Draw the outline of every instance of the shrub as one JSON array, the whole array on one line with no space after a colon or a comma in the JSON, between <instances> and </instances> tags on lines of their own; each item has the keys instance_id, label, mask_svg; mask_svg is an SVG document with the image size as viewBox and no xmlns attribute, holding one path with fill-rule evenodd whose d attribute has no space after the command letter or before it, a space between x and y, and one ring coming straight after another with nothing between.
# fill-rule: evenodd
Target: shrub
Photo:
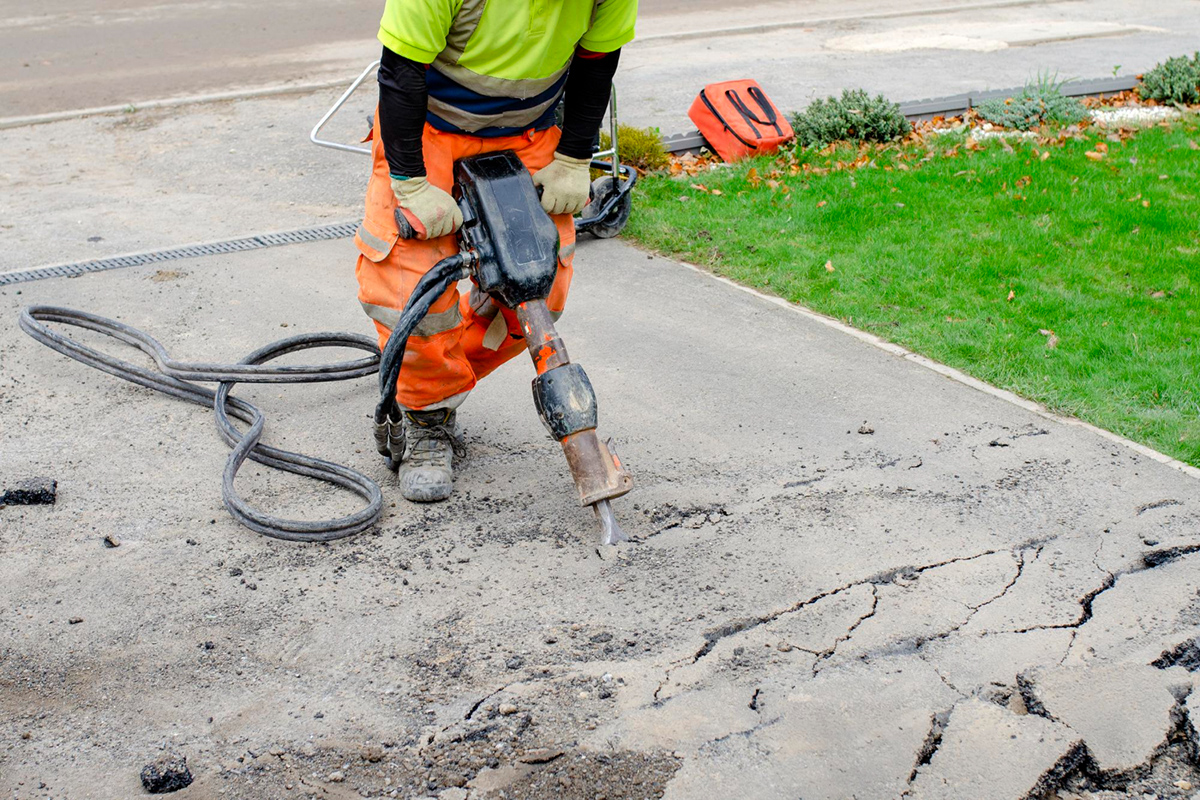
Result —
<instances>
[{"instance_id":1,"label":"shrub","mask_svg":"<svg viewBox=\"0 0 1200 800\"><path fill-rule=\"evenodd\" d=\"M618 144L620 161L624 164L636 167L644 172L650 172L665 168L669 162L669 157L662 145L661 137L657 128L638 128L630 125L618 124ZM611 138L608 132L602 132L600 139L600 149L605 150L611 147Z\"/></svg>"},{"instance_id":2,"label":"shrub","mask_svg":"<svg viewBox=\"0 0 1200 800\"><path fill-rule=\"evenodd\" d=\"M822 147L837 141L870 142L890 142L911 132L911 125L900 112L898 104L892 103L880 95L872 99L865 90L843 90L842 96L816 100L804 111L793 115L792 122L798 145L806 147Z\"/></svg>"},{"instance_id":3,"label":"shrub","mask_svg":"<svg viewBox=\"0 0 1200 800\"><path fill-rule=\"evenodd\" d=\"M1141 97L1164 103L1177 104L1187 104L1200 103L1200 51L1191 60L1184 56L1169 59L1157 65L1143 76L1140 91Z\"/></svg>"},{"instance_id":4,"label":"shrub","mask_svg":"<svg viewBox=\"0 0 1200 800\"><path fill-rule=\"evenodd\" d=\"M1049 75L1041 75L1037 80L1026 85L1018 95L1009 98L988 100L976 105L976 110L982 118L994 124L1023 131L1045 124L1071 124L1079 122L1087 117L1087 110L1078 99L1063 95L1061 90L1064 83Z\"/></svg>"}]
</instances>

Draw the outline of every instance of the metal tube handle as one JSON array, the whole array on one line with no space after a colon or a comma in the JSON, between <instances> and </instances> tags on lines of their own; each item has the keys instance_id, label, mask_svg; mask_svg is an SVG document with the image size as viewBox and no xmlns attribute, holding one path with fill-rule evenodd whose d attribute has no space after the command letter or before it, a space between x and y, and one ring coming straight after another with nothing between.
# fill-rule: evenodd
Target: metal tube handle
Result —
<instances>
[{"instance_id":1,"label":"metal tube handle","mask_svg":"<svg viewBox=\"0 0 1200 800\"><path fill-rule=\"evenodd\" d=\"M311 131L309 138L312 143L322 146L344 151L370 155L371 149L355 145L350 145L319 138L320 131L375 69L379 66L380 61L376 60L363 70L328 111L321 118Z\"/></svg>"}]
</instances>

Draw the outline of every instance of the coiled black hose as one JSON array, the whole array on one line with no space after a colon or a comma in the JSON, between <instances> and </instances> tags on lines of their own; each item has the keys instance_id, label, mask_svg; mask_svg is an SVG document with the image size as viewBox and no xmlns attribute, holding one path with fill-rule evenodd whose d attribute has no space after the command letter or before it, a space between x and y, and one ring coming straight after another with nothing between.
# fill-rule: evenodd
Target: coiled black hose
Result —
<instances>
[{"instance_id":1,"label":"coiled black hose","mask_svg":"<svg viewBox=\"0 0 1200 800\"><path fill-rule=\"evenodd\" d=\"M232 449L223 472L221 497L230 513L239 523L261 534L288 541L323 542L350 536L373 526L382 514L382 493L377 483L356 470L325 460L275 448L260 442L265 420L257 406L229 394L236 383L300 383L348 380L380 372L383 397L393 398L407 339L436 299L461 276L465 257L460 254L443 260L418 282L381 357L377 344L366 336L347 333L312 333L285 338L254 351L236 364L176 362L156 339L135 327L90 313L51 305L33 305L22 309L18 325L35 340L79 362L131 382L188 402L214 407L219 434ZM245 501L235 490L236 473L247 458L269 467L320 480L351 491L367 502L358 512L334 519L309 521L282 518L262 512ZM101 352L53 330L43 323L54 323L87 329L113 338L139 350L153 359L158 370L148 369ZM269 361L293 352L324 347L339 347L363 350L371 355L356 360L317 365L264 365ZM231 417L250 426L243 434L231 423ZM218 382L215 391L195 382Z\"/></svg>"}]
</instances>

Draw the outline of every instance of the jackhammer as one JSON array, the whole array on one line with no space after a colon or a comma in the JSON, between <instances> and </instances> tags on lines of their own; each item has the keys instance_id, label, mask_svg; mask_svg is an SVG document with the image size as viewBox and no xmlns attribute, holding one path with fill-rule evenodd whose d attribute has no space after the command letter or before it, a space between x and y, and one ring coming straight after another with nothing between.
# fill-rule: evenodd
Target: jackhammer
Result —
<instances>
[{"instance_id":1,"label":"jackhammer","mask_svg":"<svg viewBox=\"0 0 1200 800\"><path fill-rule=\"evenodd\" d=\"M582 505L591 507L600 522L604 545L629 540L617 522L609 501L630 491L633 481L617 457L611 442L602 441L597 433L597 401L584 369L570 360L545 303L557 272L558 228L544 212L530 174L514 152L504 151L462 159L455 166L455 193L465 221L458 235L461 252L443 260L419 280L382 353L367 336L344 333L302 334L261 347L236 364L176 362L151 335L120 322L83 311L48 305L33 305L21 310L19 326L36 340L69 357L123 379L190 402L214 407L220 434L231 448L222 477L222 496L227 509L238 522L261 534L292 541L333 541L372 527L382 515L383 501L379 484L356 470L324 460L261 444L265 421L257 407L230 393L236 383L301 383L352 379L379 372L380 399L374 415L377 430L388 423L407 339L438 297L456 281L471 277L484 292L515 311L536 370L533 388L534 403L548 431L562 446ZM234 484L237 472L246 459L339 486L364 498L366 507L334 520L290 520L255 509L237 494ZM89 329L135 347L154 360L157 369L149 369L106 354L47 327L48 322ZM272 360L292 352L325 347L353 348L369 353L361 359L318 365L267 365ZM405 216L397 210L396 222L403 238L415 235ZM231 416L249 425L244 434L231 423ZM196 382L218 382L216 391Z\"/></svg>"},{"instance_id":2,"label":"jackhammer","mask_svg":"<svg viewBox=\"0 0 1200 800\"><path fill-rule=\"evenodd\" d=\"M604 545L629 540L616 521L609 501L631 490L633 481L613 451L611 441L602 441L597 432L597 399L583 367L571 362L545 302L557 274L559 241L557 226L543 210L529 171L513 151L502 151L465 158L455 164L455 192L464 221L458 235L461 251L439 262L419 283L382 353L380 368L380 400L375 413L377 440L383 440L393 406L397 381L408 334L432 304L453 283L468 276L499 303L514 310L537 373L532 385L535 405L548 432L562 445L582 505L591 507L601 524ZM394 215L402 238L412 238L414 231L399 207Z\"/></svg>"}]
</instances>

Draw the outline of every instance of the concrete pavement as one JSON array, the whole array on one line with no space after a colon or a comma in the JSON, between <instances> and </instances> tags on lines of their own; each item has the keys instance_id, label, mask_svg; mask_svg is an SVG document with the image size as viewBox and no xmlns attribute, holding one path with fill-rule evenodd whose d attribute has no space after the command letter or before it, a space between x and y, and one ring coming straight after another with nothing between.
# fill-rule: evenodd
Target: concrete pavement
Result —
<instances>
[{"instance_id":1,"label":"concrete pavement","mask_svg":"<svg viewBox=\"0 0 1200 800\"><path fill-rule=\"evenodd\" d=\"M546 439L529 398L530 365L517 361L483 383L462 411L471 454L450 503L420 508L399 500L369 439L372 383L237 390L266 410L268 441L356 466L384 483L390 506L378 530L328 546L297 546L258 537L232 523L219 502L224 451L207 412L116 381L43 349L15 328L16 311L31 301L78 306L147 328L179 358L233 360L270 340L305 330L370 330L354 299L353 244L334 240L0 288L0 485L35 474L59 479L57 506L0 508L0 789L17 799L138 797L140 768L166 753L186 756L197 782L176 797L694 798L1089 797L1191 797L1200 779L1194 766L1200 530L1195 479L1077 427L1064 425L944 377L806 317L618 241L583 241L562 334L599 391L603 432L614 436L639 485L616 509L637 543L598 553L593 520L577 506L559 447ZM0 131L0 271L358 218L367 162L302 143L330 96L317 93L80 119ZM851 52L826 46L837 37L979 22L981 12L820 24L711 49L706 40L659 37L630 52L621 81L627 121L675 126L694 87L726 70L766 75L765 51L786 105L851 84L913 96L1022 80L1035 64L1104 75L1109 58L1137 70L1182 47L1196 24L1184 1L1159 4L1051 3L988 11L986 19L1064 22L1063 15L1170 29L986 51ZM252 466L239 487L269 508L328 516L349 510L351 498ZM353 140L372 101L363 95L330 132ZM721 16L707 4L689 11L695 25ZM834 4L806 4L804 13L836 15Z\"/></svg>"},{"instance_id":2,"label":"concrete pavement","mask_svg":"<svg viewBox=\"0 0 1200 800\"><path fill-rule=\"evenodd\" d=\"M12 611L0 637L0 775L15 797L131 797L139 769L165 749L187 755L198 782L180 797L281 797L285 783L330 796L407 797L492 787L510 797L593 797L599 784L613 797L845 797L946 796L921 775L972 781L964 770L1014 731L1030 737L996 798L1061 785L1088 745L1084 732L1062 724L1048 740L1024 706L1018 676L1069 666L1159 671L1149 663L1195 637L1192 606L1200 584L1195 480L1081 430L1053 423L619 241L585 243L562 332L599 392L602 422L640 483L617 509L638 543L598 556L593 521L576 506L559 449L545 438L528 397L529 365L516 361L481 385L462 412L472 453L449 504L421 508L394 500L379 530L328 546L302 547L260 538L234 525L219 504L219 475L224 456L207 412L114 381L43 349L15 329L15 311L30 301L80 306L148 328L180 358L233 359L268 340L302 330L367 328L353 299L352 244L340 240L13 286L1 292L0 474L57 477L57 506L0 509L0 578ZM369 443L370 380L353 385L238 389L267 410L269 440L341 461L388 480ZM1190 676L1185 672L1173 717L1154 705L1125 723L1162 745L1143 771L1165 797L1190 768L1178 758ZM253 467L242 487L271 507L336 513L350 499ZM1089 703L1110 703L1111 683L1077 682Z\"/></svg>"}]
</instances>

